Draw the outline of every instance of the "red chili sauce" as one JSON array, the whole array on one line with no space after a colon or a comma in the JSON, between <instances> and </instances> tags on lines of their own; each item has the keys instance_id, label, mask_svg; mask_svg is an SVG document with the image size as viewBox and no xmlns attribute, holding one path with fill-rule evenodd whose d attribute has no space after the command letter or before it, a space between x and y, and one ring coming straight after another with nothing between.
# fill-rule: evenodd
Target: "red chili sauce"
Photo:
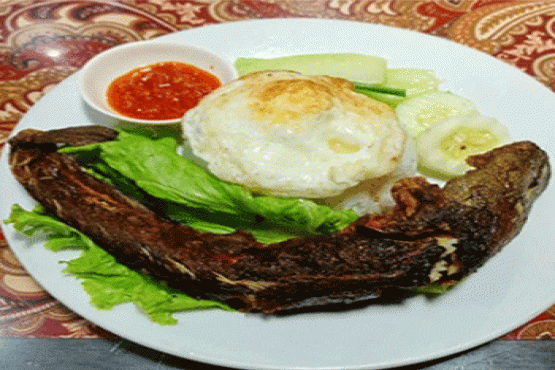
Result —
<instances>
[{"instance_id":1,"label":"red chili sauce","mask_svg":"<svg viewBox=\"0 0 555 370\"><path fill-rule=\"evenodd\" d=\"M128 117L149 120L162 120L181 118L186 111L197 105L201 98L222 85L221 81L215 76L195 66L181 62L167 61L137 68L115 79L109 86L107 92L107 102L116 111Z\"/></svg>"}]
</instances>

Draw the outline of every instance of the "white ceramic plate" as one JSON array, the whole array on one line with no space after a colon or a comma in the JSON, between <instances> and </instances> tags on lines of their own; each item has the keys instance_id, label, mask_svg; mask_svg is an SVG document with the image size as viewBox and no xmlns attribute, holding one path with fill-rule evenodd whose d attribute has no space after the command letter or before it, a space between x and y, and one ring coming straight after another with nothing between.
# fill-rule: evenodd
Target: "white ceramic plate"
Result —
<instances>
[{"instance_id":1,"label":"white ceramic plate","mask_svg":"<svg viewBox=\"0 0 555 370\"><path fill-rule=\"evenodd\" d=\"M555 240L555 193L550 186L536 204L523 231L516 239L475 274L451 292L433 301L417 297L398 305L375 306L343 312L304 314L288 317L271 317L216 311L179 314L179 325L167 327L151 323L131 305L124 305L110 311L98 311L91 306L78 281L61 273L63 266L57 262L69 257L69 252L54 254L15 234L10 227L2 226L8 242L27 270L56 298L80 315L122 337L158 350L202 362L246 369L373 369L404 365L434 359L468 349L501 336L536 316L555 302L555 250L552 245ZM238 56L275 56L304 53L337 52L356 52L387 57L391 66L433 69L445 82L443 86L476 102L483 113L497 118L508 125L515 138L533 140L555 158L555 144L552 138L555 119L555 95L535 80L512 67L484 54L445 40L409 31L368 24L328 20L280 19L272 20L236 22L190 30L165 36L163 40L197 45L216 52L231 62ZM94 122L98 118L86 108L80 97L76 74L64 81L39 101L18 124L16 131L29 127L48 129ZM5 150L0 163L3 195L0 199L0 218L5 219L13 202L28 208L35 204L10 175Z\"/></svg>"}]
</instances>

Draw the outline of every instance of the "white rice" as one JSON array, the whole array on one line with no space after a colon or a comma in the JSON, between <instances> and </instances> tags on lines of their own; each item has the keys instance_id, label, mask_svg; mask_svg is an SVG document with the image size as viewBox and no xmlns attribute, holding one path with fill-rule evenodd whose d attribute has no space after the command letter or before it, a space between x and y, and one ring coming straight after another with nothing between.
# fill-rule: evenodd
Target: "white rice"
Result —
<instances>
[{"instance_id":1,"label":"white rice","mask_svg":"<svg viewBox=\"0 0 555 370\"><path fill-rule=\"evenodd\" d=\"M369 214L378 214L383 213L391 209L395 204L391 193L391 189L394 183L403 178L415 176L417 167L417 160L415 143L412 139L408 139L405 151L397 168L389 174L380 178L367 180L362 182L356 186L348 189L341 194L333 197L319 199L318 203L327 205L337 210L346 209L352 209L360 215Z\"/></svg>"}]
</instances>

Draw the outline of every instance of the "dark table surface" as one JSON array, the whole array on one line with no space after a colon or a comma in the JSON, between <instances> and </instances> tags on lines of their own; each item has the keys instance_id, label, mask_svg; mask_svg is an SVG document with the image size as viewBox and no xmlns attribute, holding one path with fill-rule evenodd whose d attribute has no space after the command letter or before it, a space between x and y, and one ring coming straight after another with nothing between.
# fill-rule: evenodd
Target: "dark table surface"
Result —
<instances>
[{"instance_id":1,"label":"dark table surface","mask_svg":"<svg viewBox=\"0 0 555 370\"><path fill-rule=\"evenodd\" d=\"M0 368L7 370L25 370L29 369L50 370L138 370L164 370L175 369L198 370L216 370L224 368L193 362L182 358L169 355L118 338L104 339L56 339L22 338L2 338L0 342ZM551 341L516 341L496 340L467 352L426 363L398 368L400 370L548 370L555 369L555 344Z\"/></svg>"}]
</instances>

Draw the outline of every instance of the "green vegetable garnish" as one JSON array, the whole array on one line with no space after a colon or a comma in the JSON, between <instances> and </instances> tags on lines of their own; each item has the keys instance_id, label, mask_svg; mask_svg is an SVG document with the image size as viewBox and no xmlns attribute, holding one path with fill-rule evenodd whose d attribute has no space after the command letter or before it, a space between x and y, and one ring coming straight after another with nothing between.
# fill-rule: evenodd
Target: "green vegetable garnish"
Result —
<instances>
[{"instance_id":1,"label":"green vegetable garnish","mask_svg":"<svg viewBox=\"0 0 555 370\"><path fill-rule=\"evenodd\" d=\"M364 84L356 82L352 82L355 87L355 91L363 94L371 96L370 93L375 93L391 95L402 97L406 97L406 90L404 89L395 88L377 84Z\"/></svg>"},{"instance_id":2,"label":"green vegetable garnish","mask_svg":"<svg viewBox=\"0 0 555 370\"><path fill-rule=\"evenodd\" d=\"M68 147L60 151L76 154L83 165L93 175L116 186L122 191L144 203L161 204L167 216L181 221L202 232L229 233L239 228L248 229L262 242L274 242L302 235L337 231L358 217L354 211L334 211L327 207L304 200L254 195L241 187L218 179L199 166L177 153L177 141L172 138L152 139L121 131L116 141L80 147ZM231 310L227 305L215 301L197 300L168 287L164 284L116 262L114 258L97 245L88 237L45 212L41 205L28 212L16 204L5 224L12 224L15 230L31 237L39 235L47 236L46 247L51 250L78 249L82 251L80 257L66 262L65 272L79 278L93 305L100 309L109 309L121 303L134 302L152 321L165 325L178 322L172 315L177 312L215 308Z\"/></svg>"},{"instance_id":3,"label":"green vegetable garnish","mask_svg":"<svg viewBox=\"0 0 555 370\"><path fill-rule=\"evenodd\" d=\"M37 206L31 211L26 211L18 205L13 205L9 218L3 223L12 224L15 230L30 237L39 236L47 236L45 247L55 252L67 249L78 249L83 251L78 258L64 262L66 266L64 272L75 276L79 278L84 289L90 297L92 305L99 309L110 309L119 304L131 302L135 304L154 322L164 325L176 324L177 320L173 317L173 313L195 310L218 308L225 310L233 310L226 305L219 302L207 300L196 300L153 279L116 262L114 258L82 233L51 216L46 214L42 206Z\"/></svg>"},{"instance_id":4,"label":"green vegetable garnish","mask_svg":"<svg viewBox=\"0 0 555 370\"><path fill-rule=\"evenodd\" d=\"M259 240L265 242L274 242L301 235L322 234L337 232L359 217L353 210L335 211L328 207L303 199L268 196L258 196L239 185L220 180L203 168L177 153L177 140L169 137L154 140L143 136L121 131L115 141L81 147L64 148L62 152L79 154L83 164L101 178L117 184L119 189L135 197L140 197L142 191L164 202L169 217L183 221L193 227L202 223L201 231L224 233L230 232L239 227L252 231ZM211 229L209 225L217 225Z\"/></svg>"}]
</instances>

